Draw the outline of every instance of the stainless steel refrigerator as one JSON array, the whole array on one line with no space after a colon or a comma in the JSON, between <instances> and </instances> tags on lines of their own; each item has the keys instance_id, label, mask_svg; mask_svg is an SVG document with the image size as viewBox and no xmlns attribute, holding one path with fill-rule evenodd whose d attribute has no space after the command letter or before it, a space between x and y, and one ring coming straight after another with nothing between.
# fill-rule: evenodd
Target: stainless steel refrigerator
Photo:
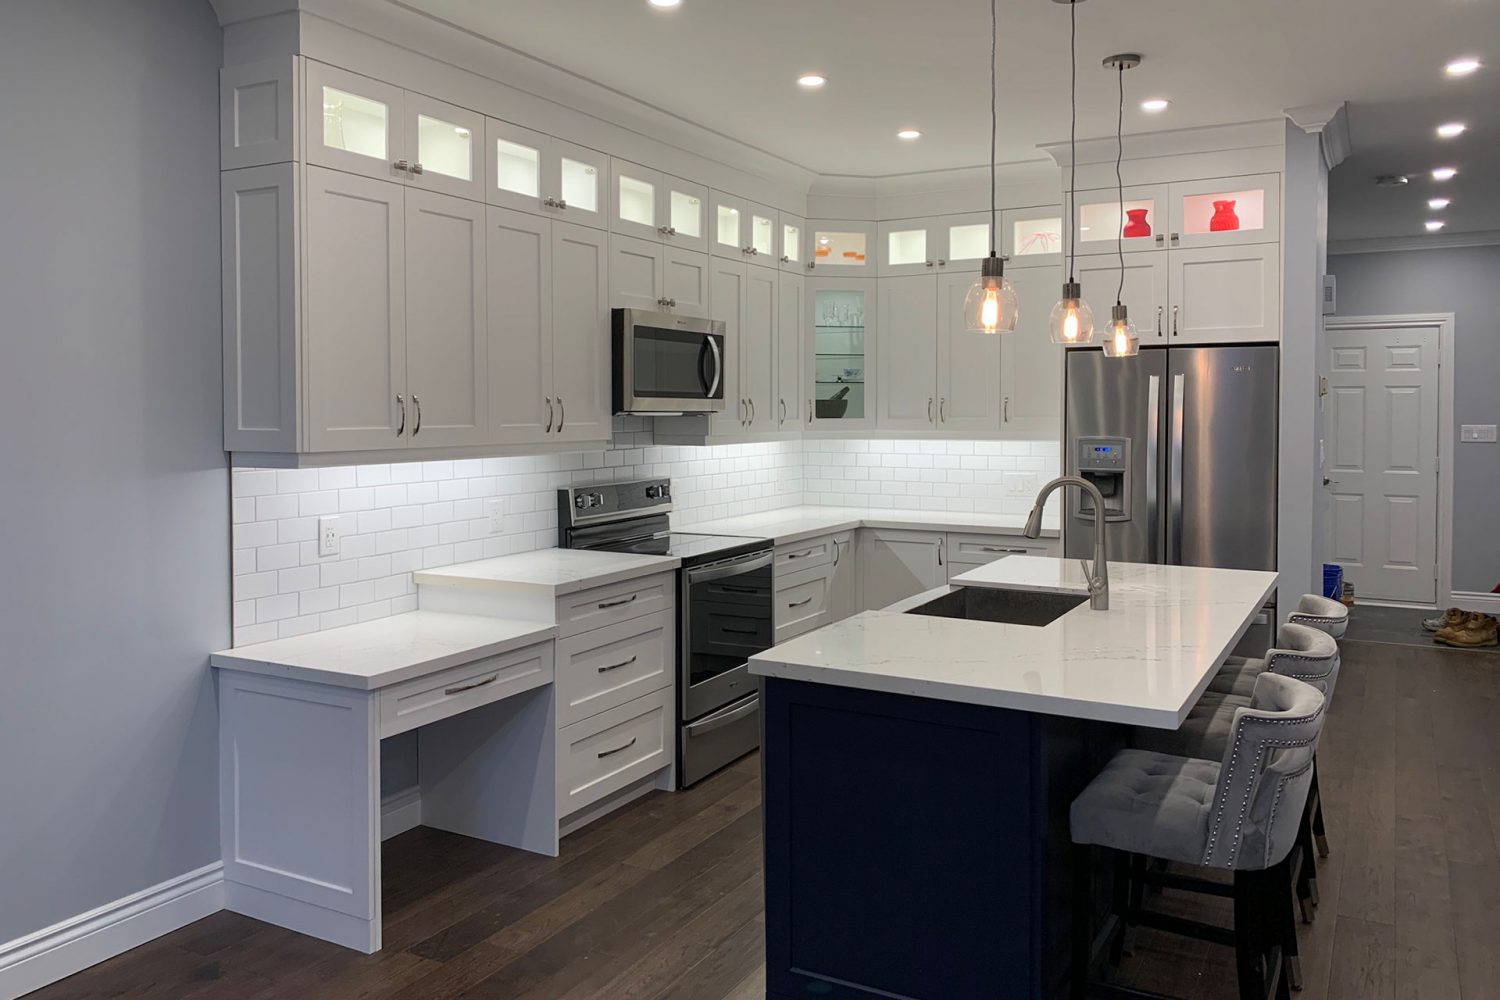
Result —
<instances>
[{"instance_id":1,"label":"stainless steel refrigerator","mask_svg":"<svg viewBox=\"0 0 1500 1000\"><path fill-rule=\"evenodd\" d=\"M1066 357L1065 470L1092 480L1103 492L1110 560L1247 569L1275 570L1277 529L1278 346L1265 345L1143 349L1135 359L1106 358L1099 350L1072 350ZM1068 556L1090 557L1096 512L1081 491L1067 491L1063 546Z\"/></svg>"}]
</instances>

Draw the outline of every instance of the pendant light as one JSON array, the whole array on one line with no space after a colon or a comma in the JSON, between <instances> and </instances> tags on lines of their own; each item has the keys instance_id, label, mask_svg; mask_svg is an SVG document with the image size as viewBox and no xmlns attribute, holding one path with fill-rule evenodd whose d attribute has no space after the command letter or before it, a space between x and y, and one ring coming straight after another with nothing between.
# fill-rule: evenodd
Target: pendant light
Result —
<instances>
[{"instance_id":1,"label":"pendant light","mask_svg":"<svg viewBox=\"0 0 1500 1000\"><path fill-rule=\"evenodd\" d=\"M1052 310L1049 321L1049 329L1052 342L1064 346L1076 346L1093 343L1094 319L1092 309L1082 297L1081 285L1074 276L1077 233L1070 221L1067 227L1069 233L1068 256L1068 279L1063 285L1061 298ZM1084 0L1055 0L1070 7L1070 173L1068 211L1072 211L1076 198L1076 6Z\"/></svg>"},{"instance_id":2,"label":"pendant light","mask_svg":"<svg viewBox=\"0 0 1500 1000\"><path fill-rule=\"evenodd\" d=\"M1015 331L1018 319L1018 299L1012 282L1004 276L1004 261L995 250L998 232L996 203L997 89L996 71L998 34L997 17L997 0L991 0L991 145L990 168L991 194L991 253L982 262L980 275L970 287L964 303L965 328L969 330L992 334Z\"/></svg>"},{"instance_id":3,"label":"pendant light","mask_svg":"<svg viewBox=\"0 0 1500 1000\"><path fill-rule=\"evenodd\" d=\"M1119 96L1117 123L1117 158L1115 167L1119 210L1117 241L1120 275L1116 302L1111 311L1111 325L1104 335L1103 351L1106 356L1119 358L1136 356L1141 348L1136 326L1129 320L1127 308L1121 301L1124 280L1123 227L1125 216L1121 170L1123 155L1123 79L1125 71L1140 64L1142 58L1137 54L1120 54L1105 58L1103 66L1118 70Z\"/></svg>"}]
</instances>

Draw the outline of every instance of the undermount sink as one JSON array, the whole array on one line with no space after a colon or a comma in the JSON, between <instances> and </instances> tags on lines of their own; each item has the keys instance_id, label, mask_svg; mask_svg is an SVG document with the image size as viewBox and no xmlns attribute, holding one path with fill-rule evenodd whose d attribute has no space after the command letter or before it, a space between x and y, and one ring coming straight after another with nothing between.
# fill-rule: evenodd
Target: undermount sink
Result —
<instances>
[{"instance_id":1,"label":"undermount sink","mask_svg":"<svg viewBox=\"0 0 1500 1000\"><path fill-rule=\"evenodd\" d=\"M905 613L1042 627L1090 600L1087 596L977 587L958 587L946 594L923 604L908 609Z\"/></svg>"}]
</instances>

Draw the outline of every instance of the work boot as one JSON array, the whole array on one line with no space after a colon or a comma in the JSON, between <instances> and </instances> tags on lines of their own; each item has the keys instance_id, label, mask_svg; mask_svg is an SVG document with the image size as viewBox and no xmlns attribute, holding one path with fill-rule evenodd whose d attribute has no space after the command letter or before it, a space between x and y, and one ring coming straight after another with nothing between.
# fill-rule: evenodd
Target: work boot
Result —
<instances>
[{"instance_id":1,"label":"work boot","mask_svg":"<svg viewBox=\"0 0 1500 1000\"><path fill-rule=\"evenodd\" d=\"M1435 637L1438 642L1457 648L1485 648L1500 645L1500 635L1497 635L1497 620L1489 615L1476 614L1459 627L1440 630Z\"/></svg>"}]
</instances>

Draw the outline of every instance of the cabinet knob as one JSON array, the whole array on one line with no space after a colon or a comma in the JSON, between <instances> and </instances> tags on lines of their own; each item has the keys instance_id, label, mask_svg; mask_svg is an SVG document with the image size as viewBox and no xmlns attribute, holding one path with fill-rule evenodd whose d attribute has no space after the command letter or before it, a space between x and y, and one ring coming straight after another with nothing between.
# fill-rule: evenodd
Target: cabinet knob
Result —
<instances>
[{"instance_id":1,"label":"cabinet knob","mask_svg":"<svg viewBox=\"0 0 1500 1000\"><path fill-rule=\"evenodd\" d=\"M410 165L408 161L404 159L400 159L395 161L394 161L392 165L395 170L406 172L410 170Z\"/></svg>"},{"instance_id":2,"label":"cabinet knob","mask_svg":"<svg viewBox=\"0 0 1500 1000\"><path fill-rule=\"evenodd\" d=\"M784 264L792 263L788 255L784 255L780 257L780 262Z\"/></svg>"},{"instance_id":3,"label":"cabinet knob","mask_svg":"<svg viewBox=\"0 0 1500 1000\"><path fill-rule=\"evenodd\" d=\"M1155 241L1156 245L1160 246L1164 245L1165 238L1164 234L1157 233L1155 237Z\"/></svg>"},{"instance_id":4,"label":"cabinet knob","mask_svg":"<svg viewBox=\"0 0 1500 1000\"><path fill-rule=\"evenodd\" d=\"M556 207L557 203L556 199L555 199L550 196L544 198L542 203L544 207Z\"/></svg>"},{"instance_id":5,"label":"cabinet knob","mask_svg":"<svg viewBox=\"0 0 1500 1000\"><path fill-rule=\"evenodd\" d=\"M944 267L947 263L946 259L939 258L937 263L939 267Z\"/></svg>"},{"instance_id":6,"label":"cabinet knob","mask_svg":"<svg viewBox=\"0 0 1500 1000\"><path fill-rule=\"evenodd\" d=\"M556 207L562 210L566 210L568 207L567 203L565 199L556 199Z\"/></svg>"},{"instance_id":7,"label":"cabinet knob","mask_svg":"<svg viewBox=\"0 0 1500 1000\"><path fill-rule=\"evenodd\" d=\"M935 262L931 260L927 260L924 265L928 268L932 268L935 266Z\"/></svg>"},{"instance_id":8,"label":"cabinet knob","mask_svg":"<svg viewBox=\"0 0 1500 1000\"><path fill-rule=\"evenodd\" d=\"M423 165L419 162L413 162L410 168L411 174L419 175L423 173Z\"/></svg>"},{"instance_id":9,"label":"cabinet knob","mask_svg":"<svg viewBox=\"0 0 1500 1000\"><path fill-rule=\"evenodd\" d=\"M658 226L657 228L659 235L666 236L670 234L669 227L665 226Z\"/></svg>"}]
</instances>

